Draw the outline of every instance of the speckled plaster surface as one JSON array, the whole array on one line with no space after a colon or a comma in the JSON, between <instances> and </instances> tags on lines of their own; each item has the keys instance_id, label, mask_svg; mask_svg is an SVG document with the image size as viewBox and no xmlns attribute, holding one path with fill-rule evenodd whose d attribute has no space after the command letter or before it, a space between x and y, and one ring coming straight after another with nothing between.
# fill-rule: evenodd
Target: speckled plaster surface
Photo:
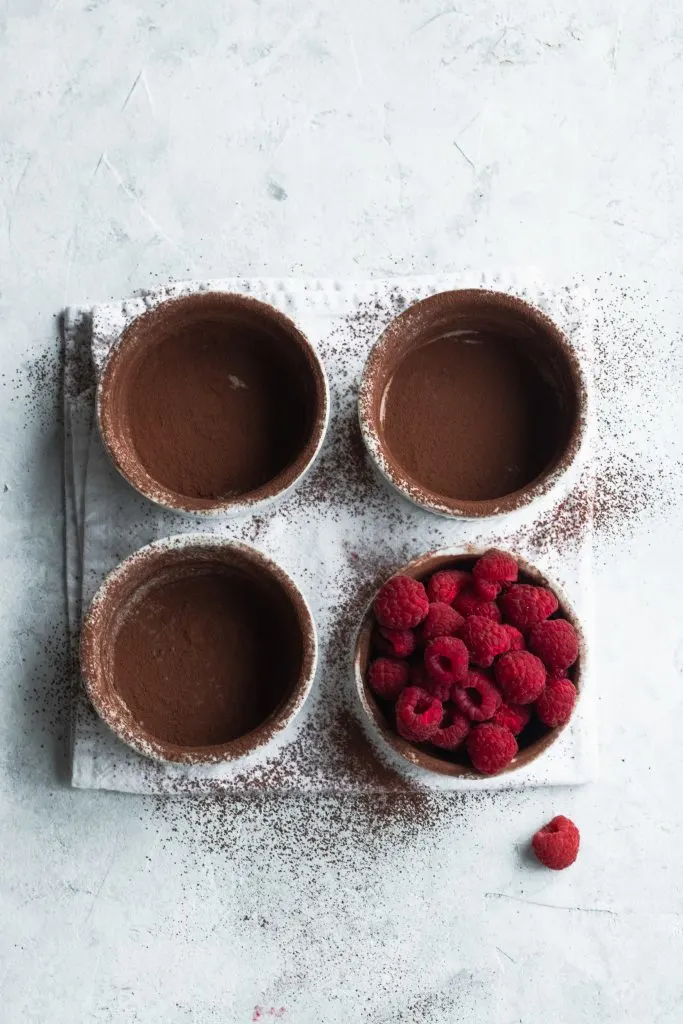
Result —
<instances>
[{"instance_id":1,"label":"speckled plaster surface","mask_svg":"<svg viewBox=\"0 0 683 1024\"><path fill-rule=\"evenodd\" d=\"M680 201L683 12L674 4L588 0L562 5L529 0L452 5L426 0L195 3L8 0L0 8L0 353L3 388L0 473L2 563L0 729L0 1017L7 1024L80 1021L209 1024L242 1021L519 1024L549 1019L576 1024L679 1024L682 1010L680 734L683 665L681 333L683 208ZM190 801L71 790L64 783L67 722L61 447L56 312L67 304L94 304L177 279L240 276L372 277L403 273L456 273L464 264L484 271L534 264L553 287L582 277L600 307L598 389L624 398L599 409L601 469L596 520L596 667L600 680L601 778L585 788L413 802L396 797L379 808L365 799ZM561 811L582 828L582 853L574 869L552 877L529 862L524 844L534 828Z\"/></svg>"}]
</instances>

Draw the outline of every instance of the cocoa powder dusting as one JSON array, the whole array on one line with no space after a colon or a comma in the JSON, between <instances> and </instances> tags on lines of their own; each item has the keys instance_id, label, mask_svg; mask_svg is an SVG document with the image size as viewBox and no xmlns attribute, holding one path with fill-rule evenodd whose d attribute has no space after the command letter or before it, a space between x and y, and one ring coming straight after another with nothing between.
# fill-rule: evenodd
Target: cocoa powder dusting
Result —
<instances>
[{"instance_id":1,"label":"cocoa powder dusting","mask_svg":"<svg viewBox=\"0 0 683 1024\"><path fill-rule=\"evenodd\" d=\"M122 622L115 641L113 674L118 692L136 720L156 739L179 746L200 747L229 742L259 725L278 706L296 682L302 656L291 638L275 604L255 583L240 574L215 572L169 581L146 591Z\"/></svg>"},{"instance_id":2,"label":"cocoa powder dusting","mask_svg":"<svg viewBox=\"0 0 683 1024\"><path fill-rule=\"evenodd\" d=\"M300 378L267 337L242 328L201 322L165 340L146 355L130 380L126 409L133 444L140 459L151 477L171 490L188 497L219 498L248 493L269 481L294 460L309 429L311 409Z\"/></svg>"},{"instance_id":3,"label":"cocoa powder dusting","mask_svg":"<svg viewBox=\"0 0 683 1024\"><path fill-rule=\"evenodd\" d=\"M383 398L385 439L397 463L415 480L436 494L474 501L494 499L522 488L540 474L553 455L558 442L553 413L554 402L550 386L544 382L532 362L521 353L512 339L471 330L468 337L444 337L412 350L398 366L389 383Z\"/></svg>"}]
</instances>

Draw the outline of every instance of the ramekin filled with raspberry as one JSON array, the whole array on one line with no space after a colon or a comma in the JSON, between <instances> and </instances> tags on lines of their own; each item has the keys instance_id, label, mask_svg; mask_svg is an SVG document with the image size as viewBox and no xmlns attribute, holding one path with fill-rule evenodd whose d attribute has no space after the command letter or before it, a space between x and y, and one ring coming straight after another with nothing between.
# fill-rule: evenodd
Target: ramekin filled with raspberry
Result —
<instances>
[{"instance_id":1,"label":"ramekin filled with raspberry","mask_svg":"<svg viewBox=\"0 0 683 1024\"><path fill-rule=\"evenodd\" d=\"M429 772L452 776L484 777L516 770L543 754L570 720L581 689L584 647L580 626L564 595L533 566L509 552L492 549L473 553L438 551L422 556L402 568L382 585L362 620L355 647L354 668L357 691L368 720L390 746L409 761Z\"/></svg>"}]
</instances>

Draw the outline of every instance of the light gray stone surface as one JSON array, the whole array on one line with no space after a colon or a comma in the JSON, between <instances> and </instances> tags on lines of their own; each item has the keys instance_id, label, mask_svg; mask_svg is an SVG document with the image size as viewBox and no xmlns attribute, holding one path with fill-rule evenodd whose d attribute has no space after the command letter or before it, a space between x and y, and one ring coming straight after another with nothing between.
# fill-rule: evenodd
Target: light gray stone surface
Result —
<instances>
[{"instance_id":1,"label":"light gray stone surface","mask_svg":"<svg viewBox=\"0 0 683 1024\"><path fill-rule=\"evenodd\" d=\"M448 4L427 0L183 3L6 0L0 7L0 352L3 390L0 442L0 640L0 1018L4 1023L89 1021L200 1024L280 1019L295 1024L342 1021L516 1024L539 1021L679 1024L682 1009L680 733L683 661L681 533L681 218L680 187L683 14L676 4L609 1ZM623 390L625 413L602 421L604 450L631 473L639 515L612 516L598 544L596 660L601 679L602 780L579 790L533 792L376 814L364 801L267 800L257 806L178 802L68 789L60 780L65 737L63 529L55 315L64 305L105 301L176 278L301 275L357 278L534 264L553 286L582 275L616 325L605 333L603 386ZM541 823L562 811L582 826L583 850L574 869L555 877L529 864L522 844Z\"/></svg>"}]
</instances>

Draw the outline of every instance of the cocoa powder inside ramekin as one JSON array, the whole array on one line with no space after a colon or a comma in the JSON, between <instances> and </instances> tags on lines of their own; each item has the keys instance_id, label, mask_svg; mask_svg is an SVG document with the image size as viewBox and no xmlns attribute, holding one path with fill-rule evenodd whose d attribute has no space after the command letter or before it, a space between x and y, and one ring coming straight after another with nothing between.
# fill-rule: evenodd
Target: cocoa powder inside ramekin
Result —
<instances>
[{"instance_id":1,"label":"cocoa powder inside ramekin","mask_svg":"<svg viewBox=\"0 0 683 1024\"><path fill-rule=\"evenodd\" d=\"M293 688L301 667L301 643L287 608L260 584L237 570L216 569L165 581L149 588L125 615L113 645L113 686L136 721L159 741L185 747L211 746L234 740L260 725Z\"/></svg>"},{"instance_id":2,"label":"cocoa powder inside ramekin","mask_svg":"<svg viewBox=\"0 0 683 1024\"><path fill-rule=\"evenodd\" d=\"M133 447L149 475L171 490L192 498L218 498L249 493L270 480L295 459L310 427L312 411L296 368L270 335L239 325L200 320L166 336L143 357L129 381L125 405Z\"/></svg>"},{"instance_id":3,"label":"cocoa powder inside ramekin","mask_svg":"<svg viewBox=\"0 0 683 1024\"><path fill-rule=\"evenodd\" d=\"M472 331L463 336L441 338L409 352L397 367L384 394L383 425L386 444L405 472L438 495L476 501L495 499L518 490L537 477L553 456L561 426L552 390L535 365L506 335Z\"/></svg>"}]
</instances>

